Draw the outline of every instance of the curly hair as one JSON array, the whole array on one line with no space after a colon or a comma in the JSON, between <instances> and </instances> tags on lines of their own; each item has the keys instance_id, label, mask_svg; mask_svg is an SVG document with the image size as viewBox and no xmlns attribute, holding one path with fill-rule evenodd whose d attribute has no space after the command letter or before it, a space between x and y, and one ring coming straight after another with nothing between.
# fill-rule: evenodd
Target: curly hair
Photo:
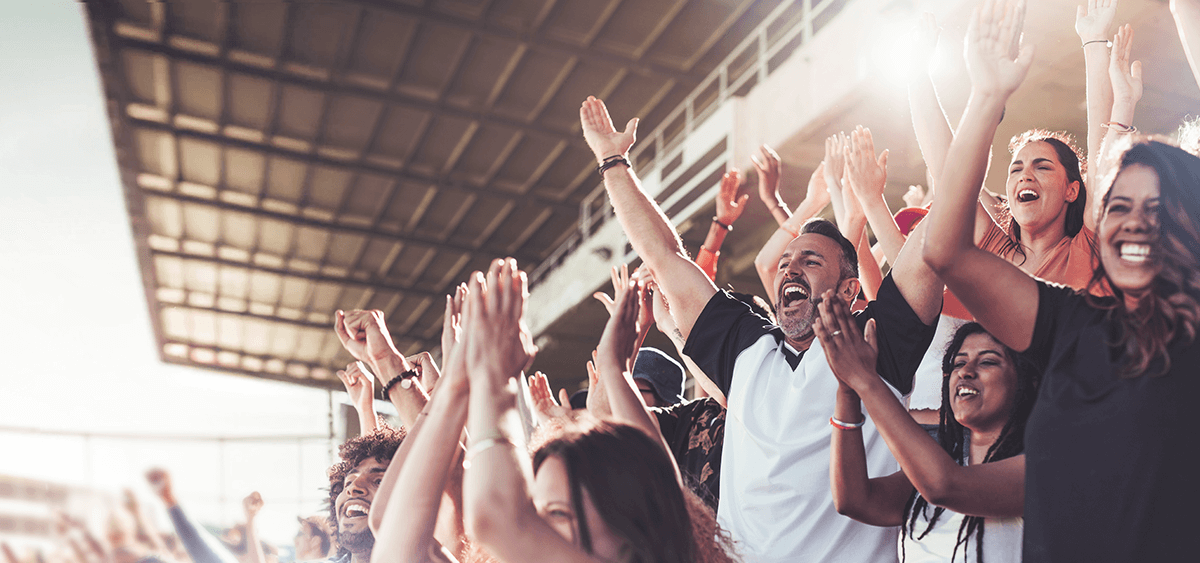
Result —
<instances>
[{"instance_id":1,"label":"curly hair","mask_svg":"<svg viewBox=\"0 0 1200 563\"><path fill-rule=\"evenodd\" d=\"M1151 290L1139 302L1136 310L1130 311L1123 307L1123 292L1108 280L1105 267L1099 259L1089 286L1088 304L1106 310L1119 328L1119 334L1110 345L1122 351L1125 359L1120 371L1120 377L1130 378L1149 373L1153 376L1166 374L1172 368L1168 347L1177 340L1187 343L1194 342L1200 320L1200 231L1200 158L1172 145L1152 140L1139 140L1122 154L1116 177L1128 167L1137 165L1149 167L1156 173L1159 183L1158 242L1156 252L1162 268L1151 283ZM1090 295L1093 287L1109 286L1116 299L1101 299ZM1156 362L1161 368L1151 371L1151 364ZM1109 193L1104 198L1106 215Z\"/></svg>"},{"instance_id":2,"label":"curly hair","mask_svg":"<svg viewBox=\"0 0 1200 563\"><path fill-rule=\"evenodd\" d=\"M373 458L384 463L389 463L407 434L404 430L381 423L374 432L350 439L339 447L339 462L330 467L327 472L330 484L328 502L329 518L336 538L338 531L336 512L336 499L345 487L345 477L366 459Z\"/></svg>"},{"instance_id":3,"label":"curly hair","mask_svg":"<svg viewBox=\"0 0 1200 563\"><path fill-rule=\"evenodd\" d=\"M960 463L968 457L965 447L966 429L956 418L951 408L950 374L954 371L955 357L969 336L980 334L987 335L1003 349L1006 358L1016 373L1017 386L1013 408L996 442L991 445L982 462L987 463L1014 457L1024 451L1025 425L1034 405L1042 370L1028 358L998 343L979 323L971 322L965 324L957 330L943 357L942 402L939 414L939 445L955 460ZM914 529L920 516L928 509L929 503L914 490L904 508L909 517L902 524L902 533L919 541L931 532L945 509L937 506L925 530L917 536ZM964 516L951 557L952 563L960 545L965 547L972 536L976 538L976 561L983 562L983 517ZM901 541L902 558L904 545Z\"/></svg>"},{"instance_id":4,"label":"curly hair","mask_svg":"<svg viewBox=\"0 0 1200 563\"><path fill-rule=\"evenodd\" d=\"M717 525L713 512L695 494L679 485L668 452L638 429L628 425L599 421L586 417L576 421L562 421L533 452L533 465L535 474L549 457L556 457L564 463L571 489L571 500L577 519L579 545L588 553L592 553L592 536L583 507L584 491L589 496L601 518L632 552L629 562L650 563L692 562L721 563L732 560L726 551L730 542Z\"/></svg>"}]
</instances>

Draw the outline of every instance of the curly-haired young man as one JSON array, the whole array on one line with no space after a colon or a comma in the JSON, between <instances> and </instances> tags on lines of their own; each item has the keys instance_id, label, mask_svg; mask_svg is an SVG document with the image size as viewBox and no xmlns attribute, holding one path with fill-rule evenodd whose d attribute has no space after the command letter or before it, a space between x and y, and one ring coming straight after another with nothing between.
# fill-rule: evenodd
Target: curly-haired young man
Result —
<instances>
[{"instance_id":1,"label":"curly-haired young man","mask_svg":"<svg viewBox=\"0 0 1200 563\"><path fill-rule=\"evenodd\" d=\"M404 430L381 424L375 432L359 436L348 441L339 448L340 461L328 470L330 481L330 518L334 525L334 535L339 547L337 555L331 560L340 563L369 563L375 539L368 525L368 520L372 502L390 462L405 436Z\"/></svg>"}]
</instances>

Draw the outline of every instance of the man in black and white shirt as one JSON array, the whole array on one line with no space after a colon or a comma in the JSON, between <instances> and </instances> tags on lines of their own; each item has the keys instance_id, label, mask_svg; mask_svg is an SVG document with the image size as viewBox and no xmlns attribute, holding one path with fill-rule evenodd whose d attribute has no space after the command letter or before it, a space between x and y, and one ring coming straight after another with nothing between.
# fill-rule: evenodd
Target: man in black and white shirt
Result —
<instances>
[{"instance_id":1,"label":"man in black and white shirt","mask_svg":"<svg viewBox=\"0 0 1200 563\"><path fill-rule=\"evenodd\" d=\"M897 530L863 525L835 513L829 486L829 422L838 385L813 335L812 324L817 317L815 298L832 289L834 297L853 302L859 291L855 248L828 221L813 221L787 245L775 277L779 326L774 326L714 284L687 255L671 223L640 186L625 157L635 138L636 120L631 120L622 133L615 130L603 102L590 97L580 109L584 135L598 160L610 200L631 243L666 295L679 331L688 340L684 350L727 396L728 407L721 467L719 521L730 533L747 561L895 561ZM912 376L931 340L941 304L942 284L920 259L920 244L904 248L878 294L878 299L857 316L860 323L875 317L880 349L878 369L899 396L910 391ZM898 466L869 421L863 429L870 473L876 475L898 471ZM924 232L920 228L913 236L920 243ZM788 232L777 232L774 237L792 237Z\"/></svg>"}]
</instances>

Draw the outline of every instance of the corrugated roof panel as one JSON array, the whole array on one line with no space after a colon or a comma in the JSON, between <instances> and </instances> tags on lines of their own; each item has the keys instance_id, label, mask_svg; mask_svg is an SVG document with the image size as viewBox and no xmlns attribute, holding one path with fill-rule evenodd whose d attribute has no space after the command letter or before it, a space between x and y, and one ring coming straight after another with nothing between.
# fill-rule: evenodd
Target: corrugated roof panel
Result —
<instances>
[{"instance_id":1,"label":"corrugated roof panel","mask_svg":"<svg viewBox=\"0 0 1200 563\"><path fill-rule=\"evenodd\" d=\"M155 272L156 278L160 286L165 287L181 289L185 287L185 277L182 259L170 256L156 255L154 258Z\"/></svg>"},{"instance_id":2,"label":"corrugated roof panel","mask_svg":"<svg viewBox=\"0 0 1200 563\"><path fill-rule=\"evenodd\" d=\"M357 234L339 233L332 236L327 250L326 263L335 267L348 268L355 262L366 243L366 237Z\"/></svg>"},{"instance_id":3,"label":"corrugated roof panel","mask_svg":"<svg viewBox=\"0 0 1200 563\"><path fill-rule=\"evenodd\" d=\"M384 121L380 126L378 137L371 150L372 154L398 159L403 159L407 158L419 134L425 130L431 117L426 113L418 110L392 104L384 114Z\"/></svg>"},{"instance_id":4,"label":"corrugated roof panel","mask_svg":"<svg viewBox=\"0 0 1200 563\"><path fill-rule=\"evenodd\" d=\"M149 173L167 178L177 178L174 154L174 145L170 136L165 133L140 128L135 130L134 136L136 140L138 159L144 171Z\"/></svg>"},{"instance_id":5,"label":"corrugated roof panel","mask_svg":"<svg viewBox=\"0 0 1200 563\"><path fill-rule=\"evenodd\" d=\"M273 304L277 302L279 298L282 279L278 274L256 271L250 275L250 292L249 296L251 301L262 304Z\"/></svg>"},{"instance_id":6,"label":"corrugated roof panel","mask_svg":"<svg viewBox=\"0 0 1200 563\"><path fill-rule=\"evenodd\" d=\"M332 314L337 308L337 303L342 291L341 287L330 283L316 283L309 306L311 311L318 312L322 314Z\"/></svg>"},{"instance_id":7,"label":"corrugated roof panel","mask_svg":"<svg viewBox=\"0 0 1200 563\"><path fill-rule=\"evenodd\" d=\"M248 2L234 4L230 19L231 27L231 42L234 47L263 55L275 55L283 37L283 29L288 5L284 3L268 2Z\"/></svg>"},{"instance_id":8,"label":"corrugated roof panel","mask_svg":"<svg viewBox=\"0 0 1200 563\"><path fill-rule=\"evenodd\" d=\"M294 85L287 84L282 87L279 110L277 133L302 140L311 140L315 138L318 130L326 95L314 90Z\"/></svg>"},{"instance_id":9,"label":"corrugated roof panel","mask_svg":"<svg viewBox=\"0 0 1200 563\"><path fill-rule=\"evenodd\" d=\"M122 17L132 21L142 26L150 26L152 23L151 3L144 0L118 0Z\"/></svg>"},{"instance_id":10,"label":"corrugated roof panel","mask_svg":"<svg viewBox=\"0 0 1200 563\"><path fill-rule=\"evenodd\" d=\"M279 300L279 305L299 311L303 310L307 307L313 283L303 278L289 277L283 279L281 290L281 296ZM298 314L295 318L299 318Z\"/></svg>"},{"instance_id":11,"label":"corrugated roof panel","mask_svg":"<svg viewBox=\"0 0 1200 563\"><path fill-rule=\"evenodd\" d=\"M326 121L323 144L360 152L366 149L366 145L374 124L382 113L384 105L381 101L365 99L357 96L343 95L332 98Z\"/></svg>"},{"instance_id":12,"label":"corrugated roof panel","mask_svg":"<svg viewBox=\"0 0 1200 563\"><path fill-rule=\"evenodd\" d=\"M184 309L173 307L166 307L161 312L161 318L164 331L167 338L181 340L188 340L189 334L188 319Z\"/></svg>"},{"instance_id":13,"label":"corrugated roof panel","mask_svg":"<svg viewBox=\"0 0 1200 563\"><path fill-rule=\"evenodd\" d=\"M375 174L361 173L356 178L352 190L346 194L341 216L346 219L357 218L368 221L376 215L397 180Z\"/></svg>"},{"instance_id":14,"label":"corrugated roof panel","mask_svg":"<svg viewBox=\"0 0 1200 563\"><path fill-rule=\"evenodd\" d=\"M358 265L359 269L352 273L353 275L364 274L369 277L385 276L402 248L402 243L377 238L373 238L367 241Z\"/></svg>"},{"instance_id":15,"label":"corrugated roof panel","mask_svg":"<svg viewBox=\"0 0 1200 563\"><path fill-rule=\"evenodd\" d=\"M217 275L216 268L213 264L191 260L184 261L185 288L190 291L196 291L213 294L217 292Z\"/></svg>"},{"instance_id":16,"label":"corrugated roof panel","mask_svg":"<svg viewBox=\"0 0 1200 563\"><path fill-rule=\"evenodd\" d=\"M343 41L352 41L351 32L360 10L352 4L324 2L295 3L293 22L292 41L289 42L287 58L300 63L322 67L327 67L333 64Z\"/></svg>"},{"instance_id":17,"label":"corrugated roof panel","mask_svg":"<svg viewBox=\"0 0 1200 563\"><path fill-rule=\"evenodd\" d=\"M344 198L354 176L352 172L344 168L335 168L319 165L314 167L310 181L308 200L309 205L332 212L336 211Z\"/></svg>"},{"instance_id":18,"label":"corrugated roof panel","mask_svg":"<svg viewBox=\"0 0 1200 563\"><path fill-rule=\"evenodd\" d=\"M178 112L215 121L220 117L223 84L219 68L212 66L180 61L174 63L174 74L175 82L174 91Z\"/></svg>"},{"instance_id":19,"label":"corrugated roof panel","mask_svg":"<svg viewBox=\"0 0 1200 563\"><path fill-rule=\"evenodd\" d=\"M315 262L321 261L325 255L328 247L331 235L329 231L305 226L300 226L297 231L296 244L293 250L293 256L300 259Z\"/></svg>"},{"instance_id":20,"label":"corrugated roof panel","mask_svg":"<svg viewBox=\"0 0 1200 563\"><path fill-rule=\"evenodd\" d=\"M399 15L378 10L369 10L369 15L363 22L348 64L348 69L353 72L363 73L388 80L392 77L407 54L406 50L416 27L416 21Z\"/></svg>"},{"instance_id":21,"label":"corrugated roof panel","mask_svg":"<svg viewBox=\"0 0 1200 563\"><path fill-rule=\"evenodd\" d=\"M465 31L427 22L420 29L397 87L400 91L432 101L449 78L452 71L456 68L460 53L466 48L471 34Z\"/></svg>"},{"instance_id":22,"label":"corrugated roof panel","mask_svg":"<svg viewBox=\"0 0 1200 563\"><path fill-rule=\"evenodd\" d=\"M223 314L218 317L217 331L218 337L216 344L220 347L231 350L240 350L243 346L243 332L244 322L242 318L231 315Z\"/></svg>"},{"instance_id":23,"label":"corrugated roof panel","mask_svg":"<svg viewBox=\"0 0 1200 563\"><path fill-rule=\"evenodd\" d=\"M274 219L263 219L259 231L258 250L279 257L287 256L291 251L291 243L294 227L290 224Z\"/></svg>"},{"instance_id":24,"label":"corrugated roof panel","mask_svg":"<svg viewBox=\"0 0 1200 563\"><path fill-rule=\"evenodd\" d=\"M226 148L224 152L225 187L243 193L255 195L261 193L264 175L265 159L261 153L237 148Z\"/></svg>"},{"instance_id":25,"label":"corrugated roof panel","mask_svg":"<svg viewBox=\"0 0 1200 563\"><path fill-rule=\"evenodd\" d=\"M218 208L186 202L183 206L184 230L184 238L211 244L217 242L220 237L220 213Z\"/></svg>"},{"instance_id":26,"label":"corrugated roof panel","mask_svg":"<svg viewBox=\"0 0 1200 563\"><path fill-rule=\"evenodd\" d=\"M216 315L210 311L190 310L186 314L188 319L190 339L194 342L204 345L215 345L216 341Z\"/></svg>"},{"instance_id":27,"label":"corrugated roof panel","mask_svg":"<svg viewBox=\"0 0 1200 563\"><path fill-rule=\"evenodd\" d=\"M280 323L277 323L274 327L273 334L268 347L268 353L274 356L282 358L291 358L295 352L299 329L297 327Z\"/></svg>"},{"instance_id":28,"label":"corrugated roof panel","mask_svg":"<svg viewBox=\"0 0 1200 563\"><path fill-rule=\"evenodd\" d=\"M221 149L217 144L183 137L180 141L182 164L182 180L210 186L216 186L220 184L219 174L221 157Z\"/></svg>"},{"instance_id":29,"label":"corrugated roof panel","mask_svg":"<svg viewBox=\"0 0 1200 563\"><path fill-rule=\"evenodd\" d=\"M226 86L229 90L227 98L229 105L227 118L230 124L241 126L256 130L261 130L267 127L270 117L272 92L275 88L269 80L237 72L231 72L227 74Z\"/></svg>"},{"instance_id":30,"label":"corrugated roof panel","mask_svg":"<svg viewBox=\"0 0 1200 563\"><path fill-rule=\"evenodd\" d=\"M249 270L242 268L230 266L223 266L219 272L219 276L218 291L221 296L242 300L246 300L249 295Z\"/></svg>"},{"instance_id":31,"label":"corrugated roof panel","mask_svg":"<svg viewBox=\"0 0 1200 563\"><path fill-rule=\"evenodd\" d=\"M469 176L473 182L480 182L490 173L504 154L512 149L514 143L518 142L518 132L508 127L491 124L485 124L477 130L463 154L456 168L456 174Z\"/></svg>"},{"instance_id":32,"label":"corrugated roof panel","mask_svg":"<svg viewBox=\"0 0 1200 563\"><path fill-rule=\"evenodd\" d=\"M153 233L176 239L182 238L183 234L182 216L179 202L162 197L148 196L144 198L146 212Z\"/></svg>"},{"instance_id":33,"label":"corrugated roof panel","mask_svg":"<svg viewBox=\"0 0 1200 563\"><path fill-rule=\"evenodd\" d=\"M246 319L243 324L243 328L242 343L240 348L250 354L259 355L263 355L267 354L270 348L270 342L273 324L257 319Z\"/></svg>"},{"instance_id":34,"label":"corrugated roof panel","mask_svg":"<svg viewBox=\"0 0 1200 563\"><path fill-rule=\"evenodd\" d=\"M495 107L496 112L513 118L522 119L529 117L534 108L546 93L547 86L570 61L567 55L542 51L531 51L525 55Z\"/></svg>"},{"instance_id":35,"label":"corrugated roof panel","mask_svg":"<svg viewBox=\"0 0 1200 563\"><path fill-rule=\"evenodd\" d=\"M248 213L227 210L222 212L222 228L223 243L244 250L249 250L254 248L256 244L259 223L253 216Z\"/></svg>"},{"instance_id":36,"label":"corrugated roof panel","mask_svg":"<svg viewBox=\"0 0 1200 563\"><path fill-rule=\"evenodd\" d=\"M299 203L305 174L306 166L303 162L291 159L279 157L271 157L268 162L267 173L268 175L266 197L292 203Z\"/></svg>"},{"instance_id":37,"label":"corrugated roof panel","mask_svg":"<svg viewBox=\"0 0 1200 563\"><path fill-rule=\"evenodd\" d=\"M502 74L507 70L513 56L517 52L518 43L511 40L488 37L477 40L466 56L458 79L446 93L445 100L452 103L466 107L477 107L486 103Z\"/></svg>"},{"instance_id":38,"label":"corrugated roof panel","mask_svg":"<svg viewBox=\"0 0 1200 563\"><path fill-rule=\"evenodd\" d=\"M120 52L121 62L125 72L125 82L133 101L151 105L157 105L154 66L154 55L144 51L126 48Z\"/></svg>"},{"instance_id":39,"label":"corrugated roof panel","mask_svg":"<svg viewBox=\"0 0 1200 563\"><path fill-rule=\"evenodd\" d=\"M173 31L186 36L211 42L217 42L222 32L218 25L219 21L218 10L214 4L206 2L172 2L166 4L168 21Z\"/></svg>"},{"instance_id":40,"label":"corrugated roof panel","mask_svg":"<svg viewBox=\"0 0 1200 563\"><path fill-rule=\"evenodd\" d=\"M315 362L319 360L322 347L328 333L333 331L328 331L312 329L304 329L299 332L299 337L296 349L296 359L306 362Z\"/></svg>"}]
</instances>

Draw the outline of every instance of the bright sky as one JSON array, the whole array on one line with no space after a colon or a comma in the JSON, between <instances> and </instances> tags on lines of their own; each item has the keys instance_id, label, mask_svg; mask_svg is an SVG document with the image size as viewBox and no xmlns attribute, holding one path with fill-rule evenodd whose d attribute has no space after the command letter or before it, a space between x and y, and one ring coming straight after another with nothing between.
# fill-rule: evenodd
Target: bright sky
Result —
<instances>
[{"instance_id":1,"label":"bright sky","mask_svg":"<svg viewBox=\"0 0 1200 563\"><path fill-rule=\"evenodd\" d=\"M327 441L234 443L92 439L13 432L13 427L84 433L182 434L206 437L328 435L330 399L326 392L221 373L164 365L156 355L109 128L82 5L68 0L0 0L0 132L0 315L0 356L7 360L0 374L0 475L21 476L115 492L129 485L150 500L141 475L153 464L170 469L183 506L200 520L228 525L241 516L240 499L252 490L260 490L267 504L259 519L261 533L267 540L288 544L297 527L293 515L319 512L330 456ZM0 505L0 512L38 509Z\"/></svg>"}]
</instances>

